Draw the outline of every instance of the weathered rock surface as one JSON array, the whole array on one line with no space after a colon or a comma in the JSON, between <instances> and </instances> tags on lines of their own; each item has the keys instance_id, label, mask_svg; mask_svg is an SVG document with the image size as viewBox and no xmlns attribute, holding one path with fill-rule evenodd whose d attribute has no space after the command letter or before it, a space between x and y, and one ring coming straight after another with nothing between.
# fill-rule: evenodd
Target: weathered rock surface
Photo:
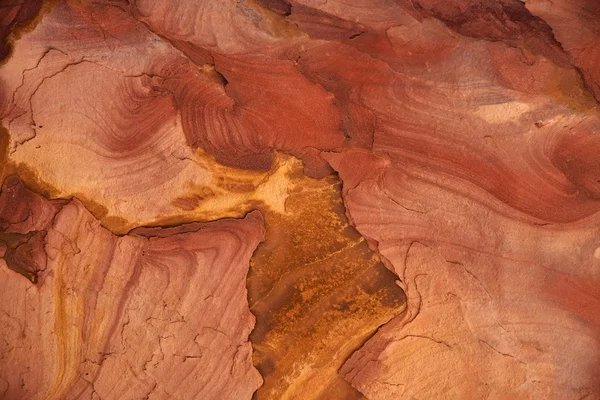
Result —
<instances>
[{"instance_id":1,"label":"weathered rock surface","mask_svg":"<svg viewBox=\"0 0 600 400\"><path fill-rule=\"evenodd\" d=\"M0 115L5 132L4 187L0 204L4 267L1 309L6 318L0 375L8 384L4 395L73 398L78 396L170 398L249 398L262 381L251 365L248 335L252 326L245 289L257 318L254 361L265 380L255 398L482 399L600 399L600 19L599 6L592 0L381 0L105 1L58 1L41 7L33 1L1 8L3 54L11 53L0 70ZM257 208L265 215L266 241L254 254L250 276L245 282L249 258L263 234L257 213L240 220L210 221L243 216ZM339 174L348 226L331 187L332 170ZM200 323L219 331L202 343L190 338ZM108 366L134 383L120 387ZM13 173L50 200L27 191ZM362 295L361 285L371 285L372 297ZM205 302L209 292L223 302ZM386 302L375 293L394 294ZM347 302L362 312L348 313ZM211 349L194 358L203 345Z\"/></svg>"},{"instance_id":2,"label":"weathered rock surface","mask_svg":"<svg viewBox=\"0 0 600 400\"><path fill-rule=\"evenodd\" d=\"M56 205L23 188L17 178L9 177L3 187L0 199L3 246L8 247L0 271L1 336L0 369L2 398L27 399L220 398L248 398L263 381L251 361L251 345L247 339L255 320L248 310L245 282L249 259L262 236L262 217L256 212L241 220L226 220L205 224L189 224L174 228L141 228L126 236L118 237L108 231L76 200ZM31 279L36 285L7 269L5 265ZM15 245L14 238L30 238Z\"/></svg>"},{"instance_id":3,"label":"weathered rock surface","mask_svg":"<svg viewBox=\"0 0 600 400\"><path fill-rule=\"evenodd\" d=\"M406 298L402 290L396 283L397 278L368 247L366 241L349 224L343 209L339 178L332 176L320 180L304 177L299 168L290 182L290 194L286 202L286 214L265 210L266 240L260 244L252 258L248 284L250 309L257 319L256 327L250 337L254 350L255 364L265 381L256 394L257 399L331 398L362 399L362 395L339 376L338 371L351 354L376 332L377 328L405 311Z\"/></svg>"},{"instance_id":4,"label":"weathered rock surface","mask_svg":"<svg viewBox=\"0 0 600 400\"><path fill-rule=\"evenodd\" d=\"M594 1L576 0L562 1L564 0L552 1L529 0L524 3L532 14L542 18L550 27L557 40L568 56L573 65L580 70L588 87L595 97L600 100L600 4Z\"/></svg>"}]
</instances>

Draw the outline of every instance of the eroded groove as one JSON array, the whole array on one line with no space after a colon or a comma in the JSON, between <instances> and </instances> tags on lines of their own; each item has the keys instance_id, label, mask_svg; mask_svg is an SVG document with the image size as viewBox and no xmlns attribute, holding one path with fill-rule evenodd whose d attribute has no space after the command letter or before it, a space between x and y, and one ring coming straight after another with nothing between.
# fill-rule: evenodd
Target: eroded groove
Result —
<instances>
[{"instance_id":1,"label":"eroded groove","mask_svg":"<svg viewBox=\"0 0 600 400\"><path fill-rule=\"evenodd\" d=\"M350 355L383 324L405 310L405 295L396 282L397 276L388 270L368 247L367 243L348 222L341 196L341 183L336 174L319 180L307 178L298 170L290 185L290 195L286 202L286 214L265 211L266 240L259 245L252 258L248 282L249 307L257 319L255 328L250 337L254 350L254 363L266 382L255 394L254 399L358 399L364 397L337 374L338 370Z\"/></svg>"}]
</instances>

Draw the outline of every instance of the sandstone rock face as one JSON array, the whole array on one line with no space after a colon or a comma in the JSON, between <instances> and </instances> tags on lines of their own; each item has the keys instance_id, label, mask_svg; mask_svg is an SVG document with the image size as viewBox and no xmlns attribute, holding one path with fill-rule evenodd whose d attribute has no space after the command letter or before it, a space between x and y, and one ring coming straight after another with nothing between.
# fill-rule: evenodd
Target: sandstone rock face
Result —
<instances>
[{"instance_id":1,"label":"sandstone rock face","mask_svg":"<svg viewBox=\"0 0 600 400\"><path fill-rule=\"evenodd\" d=\"M19 181L9 176L2 190L2 222L9 226L2 232L3 238L32 236L4 254L5 263L13 270L30 268L27 273L33 275L34 286L7 268L2 268L2 357L3 397L12 399L119 398L159 397L164 398L247 398L263 381L251 361L251 345L247 339L255 320L248 310L245 283L249 258L262 236L262 217L256 212L239 221L227 220L202 225L190 224L174 228L141 228L126 236L118 237L108 231L76 200L61 204L60 208L23 188Z\"/></svg>"},{"instance_id":2,"label":"sandstone rock face","mask_svg":"<svg viewBox=\"0 0 600 400\"><path fill-rule=\"evenodd\" d=\"M0 397L12 399L437 399L600 399L600 5L590 0L404 0L60 1L0 5L0 149L2 153L0 207L0 331Z\"/></svg>"}]
</instances>

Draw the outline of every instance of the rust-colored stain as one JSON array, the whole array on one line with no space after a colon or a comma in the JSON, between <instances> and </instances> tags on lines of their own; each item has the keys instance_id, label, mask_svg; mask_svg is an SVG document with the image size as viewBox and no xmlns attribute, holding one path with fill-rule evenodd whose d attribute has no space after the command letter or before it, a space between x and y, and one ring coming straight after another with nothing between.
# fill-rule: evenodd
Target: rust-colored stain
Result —
<instances>
[{"instance_id":1,"label":"rust-colored stain","mask_svg":"<svg viewBox=\"0 0 600 400\"><path fill-rule=\"evenodd\" d=\"M397 277L385 267L356 230L348 224L341 194L341 182L335 174L319 180L304 175L302 162L288 155L276 154L274 166L268 171L246 171L222 166L215 161L200 154L194 159L212 176L208 186L190 186L189 195L174 200L173 204L179 211L178 215L150 223L164 225L242 215L252 209L259 209L265 217L266 237L253 256L247 284L251 309L257 320L250 339L254 346L253 361L266 382L253 396L257 399L363 399L362 395L337 374L341 366L377 329L405 309L405 294L396 283ZM7 155L9 133L4 128L0 133L0 149L4 155L2 175L17 174L22 178L27 187L49 198L77 197L106 227L119 234L126 233L135 221L110 214L106 205L77 190L67 194L40 178L37 171L25 165L13 163ZM20 257L10 266L34 282L38 268L22 262L26 258ZM59 284L56 301L62 301L64 293ZM6 246L7 255L14 253L11 241Z\"/></svg>"},{"instance_id":2,"label":"rust-colored stain","mask_svg":"<svg viewBox=\"0 0 600 400\"><path fill-rule=\"evenodd\" d=\"M265 211L266 239L257 249L251 261L251 267L247 283L251 311L256 315L256 326L250 337L254 347L254 364L263 376L265 383L255 394L254 399L360 399L364 397L336 374L347 358L383 324L405 310L405 294L395 283L397 277L382 264L375 253L369 249L365 240L348 224L341 195L341 184L336 175L317 180L298 174L292 179L285 214Z\"/></svg>"}]
</instances>

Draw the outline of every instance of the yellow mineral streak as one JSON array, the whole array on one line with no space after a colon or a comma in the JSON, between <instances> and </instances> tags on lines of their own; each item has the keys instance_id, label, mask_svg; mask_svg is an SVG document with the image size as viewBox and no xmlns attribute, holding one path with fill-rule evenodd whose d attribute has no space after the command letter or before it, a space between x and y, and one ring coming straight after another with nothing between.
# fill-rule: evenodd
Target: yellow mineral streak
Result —
<instances>
[{"instance_id":1,"label":"yellow mineral streak","mask_svg":"<svg viewBox=\"0 0 600 400\"><path fill-rule=\"evenodd\" d=\"M166 134L179 135L175 141L181 150L170 159L161 152L155 156L166 170L181 162L182 166L174 177L141 193L127 194L128 186L137 184L140 179L154 179L141 173L133 177L124 176L125 185L120 181L113 186L105 183L111 175L126 171L126 167L135 165L135 160L118 163L101 157L86 148L74 149L72 144L53 142L46 138L56 137L52 132L40 139L35 138L20 147L20 151L11 156L7 154L8 131L1 131L0 145L7 160L3 165L2 176L17 173L28 187L50 198L62 198L77 197L101 221L102 225L117 234L124 234L136 227L143 226L173 225L196 221L210 221L230 217L242 217L253 209L267 209L277 213L285 213L285 203L289 194L291 177L302 172L302 162L294 157L278 153L269 171L256 171L233 168L219 164L213 157L200 149L192 150L184 144L183 132L165 130ZM46 147L45 156L33 157L37 146ZM78 153L82 156L73 161L71 155ZM87 168L81 165L83 159ZM111 173L104 172L108 168Z\"/></svg>"}]
</instances>

